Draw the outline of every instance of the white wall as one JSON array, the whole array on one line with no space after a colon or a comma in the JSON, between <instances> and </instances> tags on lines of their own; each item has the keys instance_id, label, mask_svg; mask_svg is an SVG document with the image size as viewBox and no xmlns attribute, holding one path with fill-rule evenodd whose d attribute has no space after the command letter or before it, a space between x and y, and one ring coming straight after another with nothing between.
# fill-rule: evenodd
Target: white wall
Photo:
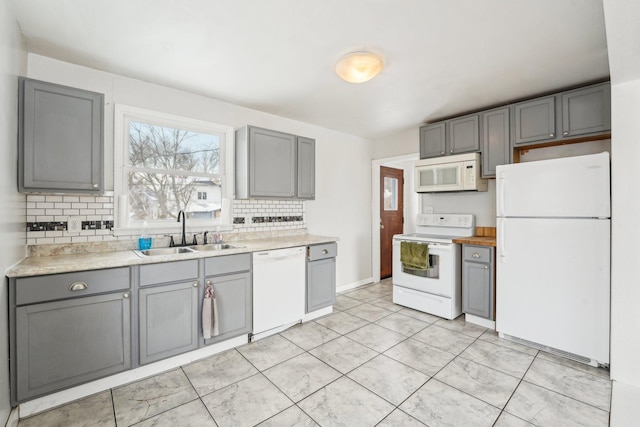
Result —
<instances>
[{"instance_id":1,"label":"white wall","mask_svg":"<svg viewBox=\"0 0 640 427\"><path fill-rule=\"evenodd\" d=\"M305 214L307 226L310 233L334 236L340 238L337 268L337 285L341 286L366 279L371 276L371 241L369 212L371 201L370 179L371 143L365 139L227 103L198 95L72 64L29 53L28 77L105 93L105 152L106 190L113 190L113 105L117 103L200 119L237 128L247 124L269 128L316 139L316 200L305 202Z\"/></svg>"},{"instance_id":2,"label":"white wall","mask_svg":"<svg viewBox=\"0 0 640 427\"><path fill-rule=\"evenodd\" d=\"M10 3L6 1L0 1L0 145L2 153L0 157L0 223L0 271L4 272L12 265L24 257L26 240L24 221L25 209L25 196L17 192L17 109L18 75L24 75L26 71L26 54L18 27ZM4 282L0 289L0 424L4 425L10 410L9 397L8 334L8 285Z\"/></svg>"}]
</instances>

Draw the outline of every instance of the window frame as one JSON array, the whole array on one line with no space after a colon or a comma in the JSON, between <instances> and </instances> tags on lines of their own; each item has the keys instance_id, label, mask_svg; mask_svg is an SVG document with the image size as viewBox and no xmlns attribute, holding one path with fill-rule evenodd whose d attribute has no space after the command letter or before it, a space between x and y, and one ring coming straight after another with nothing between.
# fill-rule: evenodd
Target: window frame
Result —
<instances>
[{"instance_id":1,"label":"window frame","mask_svg":"<svg viewBox=\"0 0 640 427\"><path fill-rule=\"evenodd\" d=\"M128 208L129 138L129 128L128 124L130 120L155 125L203 133L214 133L220 135L220 164L218 174L205 174L197 172L189 173L190 176L218 176L222 178L221 197L221 218L205 219L188 219L187 224L188 232L196 232L209 230L213 227L223 230L233 230L233 224L232 199L234 195L234 131L233 127L173 114L119 104L115 104L114 110L114 235L127 235L139 233L143 226L143 221L128 221ZM182 224L169 220L149 223L147 229L148 234L171 233L181 231ZM122 204L126 204L127 212L121 212Z\"/></svg>"}]
</instances>

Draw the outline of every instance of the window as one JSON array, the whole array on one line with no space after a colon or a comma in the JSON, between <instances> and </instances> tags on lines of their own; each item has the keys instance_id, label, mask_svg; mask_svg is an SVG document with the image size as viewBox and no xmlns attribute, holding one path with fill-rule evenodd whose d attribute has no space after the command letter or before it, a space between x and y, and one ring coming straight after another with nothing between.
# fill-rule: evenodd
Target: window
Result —
<instances>
[{"instance_id":1,"label":"window","mask_svg":"<svg viewBox=\"0 0 640 427\"><path fill-rule=\"evenodd\" d=\"M225 144L232 139L232 129L225 126L119 105L116 108L116 143L114 184L118 202L116 228L126 228L139 227L145 220L151 228L174 227L178 212L183 209L192 226L230 223L230 212L223 212L224 200L231 197L230 181L225 173L230 170L227 166L231 164Z\"/></svg>"}]
</instances>

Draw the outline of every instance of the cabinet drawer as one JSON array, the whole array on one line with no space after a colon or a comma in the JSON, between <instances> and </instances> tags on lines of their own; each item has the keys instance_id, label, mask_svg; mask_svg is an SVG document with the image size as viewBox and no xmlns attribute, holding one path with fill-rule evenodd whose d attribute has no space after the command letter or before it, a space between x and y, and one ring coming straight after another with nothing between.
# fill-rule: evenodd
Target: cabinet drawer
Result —
<instances>
[{"instance_id":1,"label":"cabinet drawer","mask_svg":"<svg viewBox=\"0 0 640 427\"><path fill-rule=\"evenodd\" d=\"M251 269L251 255L247 252L246 254L242 254L214 257L205 259L205 275L210 276L221 275L238 272L247 271Z\"/></svg>"},{"instance_id":2,"label":"cabinet drawer","mask_svg":"<svg viewBox=\"0 0 640 427\"><path fill-rule=\"evenodd\" d=\"M492 260L492 252L493 252L491 247L474 246L468 245L464 245L463 254L465 261L479 262L490 263Z\"/></svg>"},{"instance_id":3,"label":"cabinet drawer","mask_svg":"<svg viewBox=\"0 0 640 427\"><path fill-rule=\"evenodd\" d=\"M195 279L198 277L198 260L188 260L184 261L181 261L147 265L140 266L140 286L146 286L150 285Z\"/></svg>"},{"instance_id":4,"label":"cabinet drawer","mask_svg":"<svg viewBox=\"0 0 640 427\"><path fill-rule=\"evenodd\" d=\"M16 279L16 306L54 300L71 298L109 292L124 289L128 289L130 286L129 267L102 270L88 271L38 276Z\"/></svg>"},{"instance_id":5,"label":"cabinet drawer","mask_svg":"<svg viewBox=\"0 0 640 427\"><path fill-rule=\"evenodd\" d=\"M333 258L337 256L337 244L333 242L329 243L309 246L308 249L307 257L309 261L314 261L329 258Z\"/></svg>"}]
</instances>

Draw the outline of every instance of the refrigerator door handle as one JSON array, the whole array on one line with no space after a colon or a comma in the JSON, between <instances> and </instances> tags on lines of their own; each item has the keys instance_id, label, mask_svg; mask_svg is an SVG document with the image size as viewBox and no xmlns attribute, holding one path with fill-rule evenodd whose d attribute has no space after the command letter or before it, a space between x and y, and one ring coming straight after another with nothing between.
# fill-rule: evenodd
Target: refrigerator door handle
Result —
<instances>
[{"instance_id":1,"label":"refrigerator door handle","mask_svg":"<svg viewBox=\"0 0 640 427\"><path fill-rule=\"evenodd\" d=\"M497 195L497 216L504 216L504 200L505 196L504 181L504 174L501 170L496 177Z\"/></svg>"},{"instance_id":2,"label":"refrigerator door handle","mask_svg":"<svg viewBox=\"0 0 640 427\"><path fill-rule=\"evenodd\" d=\"M497 247L498 253L498 258L500 262L505 262L506 256L506 252L504 236L504 222L499 219L498 218L497 229L498 243Z\"/></svg>"}]
</instances>

